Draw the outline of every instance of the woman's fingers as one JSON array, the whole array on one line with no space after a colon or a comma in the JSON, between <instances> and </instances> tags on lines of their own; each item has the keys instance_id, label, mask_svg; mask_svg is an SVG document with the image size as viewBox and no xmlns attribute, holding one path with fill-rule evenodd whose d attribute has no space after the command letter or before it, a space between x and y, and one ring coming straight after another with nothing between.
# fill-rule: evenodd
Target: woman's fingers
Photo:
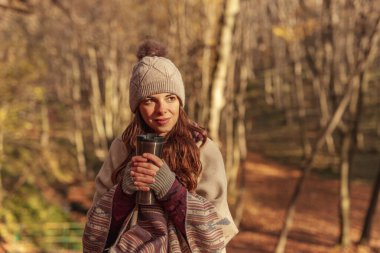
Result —
<instances>
[{"instance_id":1,"label":"woman's fingers","mask_svg":"<svg viewBox=\"0 0 380 253\"><path fill-rule=\"evenodd\" d=\"M158 157L149 153L145 153L141 156L133 156L131 160L131 170L130 174L133 180L134 184L139 191L150 191L149 185L155 182L154 178L159 168L163 165L163 161Z\"/></svg>"},{"instance_id":2,"label":"woman's fingers","mask_svg":"<svg viewBox=\"0 0 380 253\"><path fill-rule=\"evenodd\" d=\"M146 162L150 161L158 167L161 167L163 164L163 160L156 156L156 155L149 153L145 153L141 156L139 155L137 156L133 156L131 160L133 163L136 162Z\"/></svg>"},{"instance_id":3,"label":"woman's fingers","mask_svg":"<svg viewBox=\"0 0 380 253\"><path fill-rule=\"evenodd\" d=\"M148 153L144 153L143 156L133 156L131 162L133 167L142 167L147 169L151 169L157 171L163 164L163 160L162 160L158 157L152 154Z\"/></svg>"},{"instance_id":4,"label":"woman's fingers","mask_svg":"<svg viewBox=\"0 0 380 253\"><path fill-rule=\"evenodd\" d=\"M131 169L133 171L144 174L154 176L156 175L156 173L159 169L157 166L151 163L145 162L138 162L134 163Z\"/></svg>"},{"instance_id":5,"label":"woman's fingers","mask_svg":"<svg viewBox=\"0 0 380 253\"><path fill-rule=\"evenodd\" d=\"M144 153L142 157L147 159L149 160L159 168L163 165L163 163L162 159L161 159L155 155L154 155L150 153Z\"/></svg>"},{"instance_id":6,"label":"woman's fingers","mask_svg":"<svg viewBox=\"0 0 380 253\"><path fill-rule=\"evenodd\" d=\"M149 164L144 164L136 163L136 165L131 168L131 172L137 173L145 175L154 177L157 173L156 173L158 169L154 168L156 167L149 166Z\"/></svg>"},{"instance_id":7,"label":"woman's fingers","mask_svg":"<svg viewBox=\"0 0 380 253\"><path fill-rule=\"evenodd\" d=\"M131 175L133 180L136 186L136 183L151 184L155 182L155 181L154 177L147 175L139 173L133 172L131 172ZM141 186L140 184L139 186Z\"/></svg>"},{"instance_id":8,"label":"woman's fingers","mask_svg":"<svg viewBox=\"0 0 380 253\"><path fill-rule=\"evenodd\" d=\"M148 160L148 159L142 156L133 156L131 160L133 162L147 162Z\"/></svg>"},{"instance_id":9,"label":"woman's fingers","mask_svg":"<svg viewBox=\"0 0 380 253\"><path fill-rule=\"evenodd\" d=\"M146 191L150 191L149 184L155 183L155 177L159 168L163 165L163 161L155 155L147 153L144 153L143 156L136 156L132 157L131 171L130 174L134 182L134 184L139 190Z\"/></svg>"}]
</instances>

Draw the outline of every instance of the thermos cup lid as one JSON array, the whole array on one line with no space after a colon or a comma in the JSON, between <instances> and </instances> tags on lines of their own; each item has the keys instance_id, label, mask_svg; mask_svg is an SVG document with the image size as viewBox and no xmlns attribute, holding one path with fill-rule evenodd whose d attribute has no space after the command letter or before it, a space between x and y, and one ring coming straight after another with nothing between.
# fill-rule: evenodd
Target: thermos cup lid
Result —
<instances>
[{"instance_id":1,"label":"thermos cup lid","mask_svg":"<svg viewBox=\"0 0 380 253\"><path fill-rule=\"evenodd\" d=\"M152 133L148 133L143 135L138 135L137 137L137 141L152 142L161 143L165 142L165 138L156 134Z\"/></svg>"}]
</instances>

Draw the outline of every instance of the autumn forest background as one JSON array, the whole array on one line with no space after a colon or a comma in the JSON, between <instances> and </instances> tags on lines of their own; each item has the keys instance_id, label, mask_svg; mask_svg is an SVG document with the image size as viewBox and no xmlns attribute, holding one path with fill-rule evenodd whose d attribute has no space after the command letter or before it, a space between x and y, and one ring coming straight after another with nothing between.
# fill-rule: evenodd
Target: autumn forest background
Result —
<instances>
[{"instance_id":1,"label":"autumn forest background","mask_svg":"<svg viewBox=\"0 0 380 253\"><path fill-rule=\"evenodd\" d=\"M182 72L186 88L186 111L191 117L209 130L209 135L219 144L225 159L231 210L241 232L229 243L228 252L296 252L380 252L380 208L378 204L380 185L380 0L185 0L181 1L159 0L108 0L75 1L71 0L0 0L0 252L81 252L81 236L86 212L91 204L94 178L113 138L120 135L132 117L128 103L128 89L131 70L136 60L136 49L144 38L156 38L167 45L168 55Z\"/></svg>"}]
</instances>

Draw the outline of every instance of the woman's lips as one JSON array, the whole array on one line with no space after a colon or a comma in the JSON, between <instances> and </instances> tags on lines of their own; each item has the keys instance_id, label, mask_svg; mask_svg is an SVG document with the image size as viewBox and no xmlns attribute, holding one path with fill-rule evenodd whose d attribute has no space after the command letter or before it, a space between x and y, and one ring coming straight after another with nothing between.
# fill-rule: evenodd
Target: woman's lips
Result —
<instances>
[{"instance_id":1,"label":"woman's lips","mask_svg":"<svg viewBox=\"0 0 380 253\"><path fill-rule=\"evenodd\" d=\"M167 124L169 122L170 118L165 118L167 119L156 119L155 121L158 125L162 126Z\"/></svg>"}]
</instances>

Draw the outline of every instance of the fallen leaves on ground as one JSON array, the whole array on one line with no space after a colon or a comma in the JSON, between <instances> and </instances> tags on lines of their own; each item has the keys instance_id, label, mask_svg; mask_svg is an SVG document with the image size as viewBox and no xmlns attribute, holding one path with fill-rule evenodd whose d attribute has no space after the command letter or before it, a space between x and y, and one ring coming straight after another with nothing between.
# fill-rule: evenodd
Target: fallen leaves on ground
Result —
<instances>
[{"instance_id":1,"label":"fallen leaves on ground","mask_svg":"<svg viewBox=\"0 0 380 253\"><path fill-rule=\"evenodd\" d=\"M351 232L352 246L344 249L338 246L339 230L339 183L338 179L324 178L312 174L308 178L304 188L298 200L292 227L289 234L285 252L290 253L380 253L380 210L378 206L372 227L372 238L368 247L355 244L359 239L371 192L371 185L364 182L351 182ZM249 154L247 163L246 180L247 191L243 217L240 227L240 233L228 244L228 253L273 253L281 230L288 202L300 173L298 169L284 166L266 160L255 154Z\"/></svg>"}]
</instances>

